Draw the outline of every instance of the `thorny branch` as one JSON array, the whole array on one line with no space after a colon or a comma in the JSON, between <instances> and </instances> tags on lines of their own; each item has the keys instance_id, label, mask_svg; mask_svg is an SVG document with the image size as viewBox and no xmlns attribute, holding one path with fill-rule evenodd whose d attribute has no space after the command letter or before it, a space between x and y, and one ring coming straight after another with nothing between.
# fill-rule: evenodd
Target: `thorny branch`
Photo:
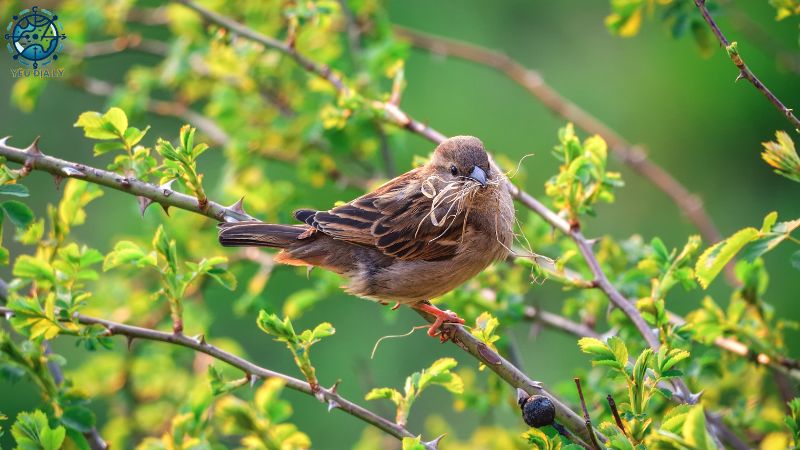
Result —
<instances>
[{"instance_id":1,"label":"thorny branch","mask_svg":"<svg viewBox=\"0 0 800 450\"><path fill-rule=\"evenodd\" d=\"M584 441L594 440L586 429L582 418L544 388L541 383L534 381L524 373L473 335L462 326L450 323L444 323L441 328L453 343L476 358L499 376L511 386L525 391L530 395L542 395L549 398L556 408L556 419L563 424L574 434ZM434 323L435 317L419 310L415 311L429 322ZM604 442L606 437L596 432ZM587 446L586 442L579 442L582 446Z\"/></svg>"},{"instance_id":2,"label":"thorny branch","mask_svg":"<svg viewBox=\"0 0 800 450\"><path fill-rule=\"evenodd\" d=\"M783 114L796 130L800 130L800 120L794 115L793 110L785 106L763 83L751 70L747 65L739 53L736 42L731 43L725 36L707 8L705 0L694 0L695 4L700 11L704 19L721 45L726 51L731 60L739 70L739 74L736 80L744 78L749 82L760 92Z\"/></svg>"},{"instance_id":3,"label":"thorny branch","mask_svg":"<svg viewBox=\"0 0 800 450\"><path fill-rule=\"evenodd\" d=\"M119 323L103 319L77 314L71 320L83 325L97 325L105 328L109 336L124 336L129 340L138 339L162 342L189 348L208 355L243 371L250 377L253 383L259 378L274 378L282 380L288 388L316 397L328 405L328 411L337 408L399 439L415 436L405 428L390 421L344 398L336 391L335 387L328 389L321 387L315 392L308 383L290 376L264 368L238 356L207 343L203 336L197 338ZM6 307L0 307L0 315L7 318L13 316L14 311ZM424 443L429 450L436 450L436 444Z\"/></svg>"}]
</instances>

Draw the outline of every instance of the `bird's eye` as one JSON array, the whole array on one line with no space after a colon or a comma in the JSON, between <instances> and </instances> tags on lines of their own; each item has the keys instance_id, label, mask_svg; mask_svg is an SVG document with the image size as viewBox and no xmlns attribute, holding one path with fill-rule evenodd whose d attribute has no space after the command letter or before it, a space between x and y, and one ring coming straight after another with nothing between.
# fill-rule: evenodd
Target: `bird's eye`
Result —
<instances>
[{"instance_id":1,"label":"bird's eye","mask_svg":"<svg viewBox=\"0 0 800 450\"><path fill-rule=\"evenodd\" d=\"M452 167L451 165L450 171L453 176L457 176L458 172L458 170L454 164Z\"/></svg>"}]
</instances>

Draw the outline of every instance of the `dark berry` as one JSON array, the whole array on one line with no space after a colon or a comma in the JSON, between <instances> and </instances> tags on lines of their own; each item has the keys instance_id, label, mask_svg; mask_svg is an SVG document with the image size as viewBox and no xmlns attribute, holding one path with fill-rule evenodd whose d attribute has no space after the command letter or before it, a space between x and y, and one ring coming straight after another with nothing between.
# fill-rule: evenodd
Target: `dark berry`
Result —
<instances>
[{"instance_id":1,"label":"dark berry","mask_svg":"<svg viewBox=\"0 0 800 450\"><path fill-rule=\"evenodd\" d=\"M555 406L546 396L535 395L528 398L521 406L523 419L527 425L537 428L553 424L555 417Z\"/></svg>"}]
</instances>

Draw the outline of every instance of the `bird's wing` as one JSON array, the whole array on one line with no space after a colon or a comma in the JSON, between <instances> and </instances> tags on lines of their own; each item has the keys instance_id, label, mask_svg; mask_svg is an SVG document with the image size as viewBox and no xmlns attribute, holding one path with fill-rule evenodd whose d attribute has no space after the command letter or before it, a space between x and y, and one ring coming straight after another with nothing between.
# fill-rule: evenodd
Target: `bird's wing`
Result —
<instances>
[{"instance_id":1,"label":"bird's wing","mask_svg":"<svg viewBox=\"0 0 800 450\"><path fill-rule=\"evenodd\" d=\"M463 211L454 218L455 208L448 213L449 204L440 206L435 213L440 225L435 226L430 217L432 200L422 193L418 170L413 170L390 181L374 191L345 204L326 211L300 210L295 213L297 219L336 239L374 248L389 256L405 260L445 260L455 256L462 234L465 216Z\"/></svg>"}]
</instances>

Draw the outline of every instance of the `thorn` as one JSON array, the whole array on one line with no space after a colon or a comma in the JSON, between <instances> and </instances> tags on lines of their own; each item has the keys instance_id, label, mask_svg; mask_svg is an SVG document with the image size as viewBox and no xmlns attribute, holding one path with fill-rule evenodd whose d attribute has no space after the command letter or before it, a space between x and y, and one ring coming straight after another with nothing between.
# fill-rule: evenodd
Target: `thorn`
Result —
<instances>
[{"instance_id":1,"label":"thorn","mask_svg":"<svg viewBox=\"0 0 800 450\"><path fill-rule=\"evenodd\" d=\"M517 388L516 392L517 394L517 402L520 407L527 401L530 396L527 392L520 388Z\"/></svg>"},{"instance_id":2,"label":"thorn","mask_svg":"<svg viewBox=\"0 0 800 450\"><path fill-rule=\"evenodd\" d=\"M153 200L142 196L137 196L137 197L139 204L140 214L143 218L145 210L153 203Z\"/></svg>"},{"instance_id":3,"label":"thorn","mask_svg":"<svg viewBox=\"0 0 800 450\"><path fill-rule=\"evenodd\" d=\"M4 314L6 320L10 320L14 315L13 311L9 311L11 310L7 311Z\"/></svg>"},{"instance_id":4,"label":"thorn","mask_svg":"<svg viewBox=\"0 0 800 450\"><path fill-rule=\"evenodd\" d=\"M132 348L133 340L134 342L134 338L135 337L127 335L129 336L126 336L127 346L128 351L130 352Z\"/></svg>"},{"instance_id":5,"label":"thorn","mask_svg":"<svg viewBox=\"0 0 800 450\"><path fill-rule=\"evenodd\" d=\"M340 384L342 380L341 379L337 379L337 380L329 389L330 393L337 394L338 394L338 387Z\"/></svg>"},{"instance_id":6,"label":"thorn","mask_svg":"<svg viewBox=\"0 0 800 450\"><path fill-rule=\"evenodd\" d=\"M161 189L164 196L168 197L174 192L172 188L172 184L177 180L173 179L166 182L159 186L159 189Z\"/></svg>"},{"instance_id":7,"label":"thorn","mask_svg":"<svg viewBox=\"0 0 800 450\"><path fill-rule=\"evenodd\" d=\"M440 441L446 436L446 433L445 433L430 441L424 442L423 440L422 444L427 448L431 448L435 450L438 450Z\"/></svg>"},{"instance_id":8,"label":"thorn","mask_svg":"<svg viewBox=\"0 0 800 450\"><path fill-rule=\"evenodd\" d=\"M251 389L254 388L259 378L258 376L250 374L247 375Z\"/></svg>"},{"instance_id":9,"label":"thorn","mask_svg":"<svg viewBox=\"0 0 800 450\"><path fill-rule=\"evenodd\" d=\"M9 135L2 138L0 138L0 146L7 146L8 141L9 141L12 136Z\"/></svg>"},{"instance_id":10,"label":"thorn","mask_svg":"<svg viewBox=\"0 0 800 450\"><path fill-rule=\"evenodd\" d=\"M328 412L329 412L336 408L340 408L342 406L335 400L329 400L328 403L328 409L327 407Z\"/></svg>"},{"instance_id":11,"label":"thorn","mask_svg":"<svg viewBox=\"0 0 800 450\"><path fill-rule=\"evenodd\" d=\"M243 195L238 201L231 205L227 207L227 209L240 214L244 215L248 214L244 211L243 207L243 203L244 197Z\"/></svg>"},{"instance_id":12,"label":"thorn","mask_svg":"<svg viewBox=\"0 0 800 450\"><path fill-rule=\"evenodd\" d=\"M687 403L688 403L692 405L697 404L700 399L704 393L704 390L702 390L696 393L690 393L688 400L687 398Z\"/></svg>"},{"instance_id":13,"label":"thorn","mask_svg":"<svg viewBox=\"0 0 800 450\"><path fill-rule=\"evenodd\" d=\"M739 81L740 80L745 78L744 73L740 71L735 80L735 83Z\"/></svg>"},{"instance_id":14,"label":"thorn","mask_svg":"<svg viewBox=\"0 0 800 450\"><path fill-rule=\"evenodd\" d=\"M314 267L315 266L308 265L307 268L307 279L310 279L310 276L312 271Z\"/></svg>"},{"instance_id":15,"label":"thorn","mask_svg":"<svg viewBox=\"0 0 800 450\"><path fill-rule=\"evenodd\" d=\"M171 206L163 203L159 203L159 204L167 215L169 216L169 208Z\"/></svg>"},{"instance_id":16,"label":"thorn","mask_svg":"<svg viewBox=\"0 0 800 450\"><path fill-rule=\"evenodd\" d=\"M34 140L25 150L28 153L32 155L42 155L42 153L39 147L40 136L37 136Z\"/></svg>"},{"instance_id":17,"label":"thorn","mask_svg":"<svg viewBox=\"0 0 800 450\"><path fill-rule=\"evenodd\" d=\"M63 176L61 175L53 175L53 177L55 185L56 190L60 190L60 186L63 180Z\"/></svg>"},{"instance_id":18,"label":"thorn","mask_svg":"<svg viewBox=\"0 0 800 450\"><path fill-rule=\"evenodd\" d=\"M87 175L83 172L77 169L70 167L62 167L61 171L65 176L70 177L81 178L86 176Z\"/></svg>"},{"instance_id":19,"label":"thorn","mask_svg":"<svg viewBox=\"0 0 800 450\"><path fill-rule=\"evenodd\" d=\"M191 338L193 340L202 346L202 345L206 345L206 341L205 336L204 334L199 334Z\"/></svg>"}]
</instances>

